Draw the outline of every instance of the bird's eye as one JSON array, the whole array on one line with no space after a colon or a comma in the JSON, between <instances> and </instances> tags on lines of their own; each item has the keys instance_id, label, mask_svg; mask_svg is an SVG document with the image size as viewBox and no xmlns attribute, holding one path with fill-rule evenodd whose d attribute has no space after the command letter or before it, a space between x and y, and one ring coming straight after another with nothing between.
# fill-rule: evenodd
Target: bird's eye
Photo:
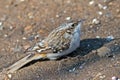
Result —
<instances>
[{"instance_id":1,"label":"bird's eye","mask_svg":"<svg viewBox=\"0 0 120 80\"><path fill-rule=\"evenodd\" d=\"M78 24L76 23L74 23L73 22L72 27L74 27Z\"/></svg>"}]
</instances>

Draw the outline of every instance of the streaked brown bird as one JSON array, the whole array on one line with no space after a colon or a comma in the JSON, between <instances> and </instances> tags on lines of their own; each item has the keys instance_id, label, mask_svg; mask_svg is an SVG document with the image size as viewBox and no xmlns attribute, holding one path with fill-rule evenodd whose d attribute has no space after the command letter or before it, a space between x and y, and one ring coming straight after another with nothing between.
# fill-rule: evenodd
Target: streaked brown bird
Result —
<instances>
[{"instance_id":1,"label":"streaked brown bird","mask_svg":"<svg viewBox=\"0 0 120 80\"><path fill-rule=\"evenodd\" d=\"M52 31L45 39L37 43L36 44L30 51L27 52L31 54L29 54L20 60L14 63L14 64L7 68L7 73L12 73L24 66L26 64L34 60L41 59L46 59L55 60L61 57L69 54L78 48L80 43L80 29L82 25L83 21L84 20L81 20L79 21L66 23L61 25L57 28Z\"/></svg>"}]
</instances>

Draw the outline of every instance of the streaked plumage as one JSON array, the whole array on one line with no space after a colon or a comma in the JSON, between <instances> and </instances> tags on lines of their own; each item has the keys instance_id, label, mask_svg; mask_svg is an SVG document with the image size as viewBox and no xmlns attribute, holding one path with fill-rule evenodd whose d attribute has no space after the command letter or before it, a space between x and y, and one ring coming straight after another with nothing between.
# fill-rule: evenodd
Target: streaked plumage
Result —
<instances>
[{"instance_id":1,"label":"streaked plumage","mask_svg":"<svg viewBox=\"0 0 120 80\"><path fill-rule=\"evenodd\" d=\"M82 25L82 21L78 21L76 22L72 22L63 24L57 28L52 31L45 39L37 43L31 50L31 52L29 52L30 54L18 61L9 67L7 68L8 72L8 73L12 73L20 68L26 64L32 61L32 60L41 59L41 58L43 59L47 59L54 60L66 55L67 55L72 52L77 48L79 47L80 39L80 28Z\"/></svg>"}]
</instances>

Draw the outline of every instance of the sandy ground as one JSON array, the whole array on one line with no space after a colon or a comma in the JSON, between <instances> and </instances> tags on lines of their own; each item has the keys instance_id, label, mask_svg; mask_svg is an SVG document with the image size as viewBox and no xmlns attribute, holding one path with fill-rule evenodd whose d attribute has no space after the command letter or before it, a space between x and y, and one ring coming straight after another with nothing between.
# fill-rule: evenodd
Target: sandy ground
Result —
<instances>
[{"instance_id":1,"label":"sandy ground","mask_svg":"<svg viewBox=\"0 0 120 80\"><path fill-rule=\"evenodd\" d=\"M80 47L75 51L69 55L56 61L48 61L50 60L40 61L42 60L32 62L16 72L12 74L10 80L119 80L120 76L120 21L120 0L0 0L0 71L1 71L20 59L26 55L27 54L23 53L28 47L32 46L38 41L43 39L55 28L59 26L59 25L68 21L79 19L86 19L83 25L81 32L81 38ZM0 78L0 80L2 80L2 78ZM116 40L111 40L114 39Z\"/></svg>"}]
</instances>

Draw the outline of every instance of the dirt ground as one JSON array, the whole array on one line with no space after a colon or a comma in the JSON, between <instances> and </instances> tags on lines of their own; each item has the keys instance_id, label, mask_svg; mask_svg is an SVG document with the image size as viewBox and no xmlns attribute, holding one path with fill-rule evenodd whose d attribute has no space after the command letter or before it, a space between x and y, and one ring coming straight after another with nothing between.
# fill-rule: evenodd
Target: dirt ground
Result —
<instances>
[{"instance_id":1,"label":"dirt ground","mask_svg":"<svg viewBox=\"0 0 120 80\"><path fill-rule=\"evenodd\" d=\"M76 20L85 19L81 32L81 38L80 47L75 51L69 55L56 61L52 61L46 60L44 61L40 60L32 62L28 64L19 70L15 73L12 74L10 80L119 80L120 78L120 0L0 0L0 71L1 71L9 66L23 57L28 54L23 53L28 47L32 46L37 42L40 40L44 39L53 29L59 26L59 25L72 20ZM2 80L2 78L0 78L0 80Z\"/></svg>"}]
</instances>

